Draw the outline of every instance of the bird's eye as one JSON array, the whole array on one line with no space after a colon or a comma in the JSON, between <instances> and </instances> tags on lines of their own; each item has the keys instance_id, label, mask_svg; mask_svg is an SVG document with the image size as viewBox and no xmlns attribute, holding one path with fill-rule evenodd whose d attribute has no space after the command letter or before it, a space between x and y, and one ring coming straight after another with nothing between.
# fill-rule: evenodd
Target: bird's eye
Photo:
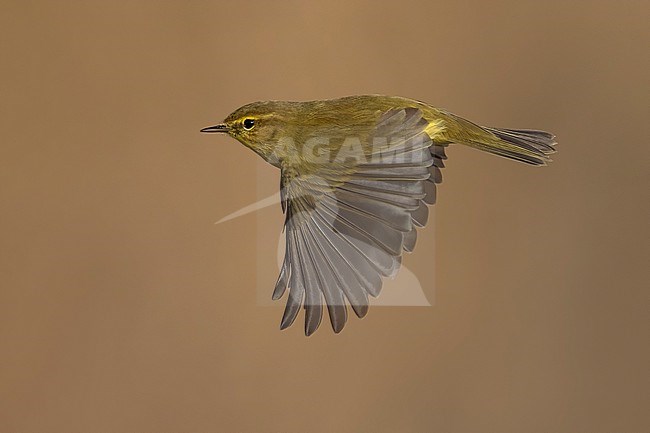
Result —
<instances>
[{"instance_id":1,"label":"bird's eye","mask_svg":"<svg viewBox=\"0 0 650 433\"><path fill-rule=\"evenodd\" d=\"M254 127L255 123L254 119L253 119L248 118L244 120L243 125L244 129L246 130L250 130Z\"/></svg>"}]
</instances>

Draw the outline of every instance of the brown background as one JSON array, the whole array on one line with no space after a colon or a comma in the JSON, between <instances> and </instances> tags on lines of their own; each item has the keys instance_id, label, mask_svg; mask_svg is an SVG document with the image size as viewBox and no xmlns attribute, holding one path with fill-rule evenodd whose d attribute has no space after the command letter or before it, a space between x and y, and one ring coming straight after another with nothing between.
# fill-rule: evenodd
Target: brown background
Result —
<instances>
[{"instance_id":1,"label":"brown background","mask_svg":"<svg viewBox=\"0 0 650 433\"><path fill-rule=\"evenodd\" d=\"M1 76L0 243L0 432L221 432L648 432L648 119L648 2L328 2L37 2L3 2L0 17ZM427 289L437 284L432 308L374 308L363 322L355 319L337 336L326 326L307 340L300 324L280 333L281 306L263 307L256 300L256 267L274 263L274 255L258 265L258 226L255 214L216 226L213 222L257 198L257 175L277 186L278 172L257 169L257 157L230 138L199 135L198 128L216 123L241 104L264 99L316 99L371 92L415 97L487 125L546 128L558 134L560 151L549 168L536 169L459 147L450 149L434 225L422 232L417 252L405 260ZM270 208L264 224L274 242L283 220L278 206ZM430 273L435 242L437 275Z\"/></svg>"}]
</instances>

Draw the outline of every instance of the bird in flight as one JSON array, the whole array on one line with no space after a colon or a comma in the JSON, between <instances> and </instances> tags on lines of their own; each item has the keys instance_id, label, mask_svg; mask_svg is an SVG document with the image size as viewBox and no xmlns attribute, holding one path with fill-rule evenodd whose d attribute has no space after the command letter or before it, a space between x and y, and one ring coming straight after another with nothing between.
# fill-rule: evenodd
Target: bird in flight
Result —
<instances>
[{"instance_id":1,"label":"bird in flight","mask_svg":"<svg viewBox=\"0 0 650 433\"><path fill-rule=\"evenodd\" d=\"M310 336L319 327L325 307L335 334L342 330L347 320L347 304L360 319L368 313L369 298L380 295L383 277L394 277L399 269L403 252L412 252L416 244L417 230L428 222L428 206L434 204L448 145L456 143L534 166L547 165L556 143L553 134L544 131L482 127L456 115L412 99L378 95L362 95L336 99L301 102L267 101L250 103L234 111L220 124L202 129L203 133L226 133L281 170L280 185L282 210L285 214L286 251L272 298L278 300L288 291L287 301L280 327L284 330L295 321L301 307L305 309L305 335Z\"/></svg>"}]
</instances>

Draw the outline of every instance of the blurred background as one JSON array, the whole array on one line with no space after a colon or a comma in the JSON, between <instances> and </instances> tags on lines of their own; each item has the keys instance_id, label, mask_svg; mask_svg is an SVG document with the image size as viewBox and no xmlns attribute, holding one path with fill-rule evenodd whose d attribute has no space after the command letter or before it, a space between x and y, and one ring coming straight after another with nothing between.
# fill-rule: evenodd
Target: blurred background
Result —
<instances>
[{"instance_id":1,"label":"blurred background","mask_svg":"<svg viewBox=\"0 0 650 433\"><path fill-rule=\"evenodd\" d=\"M648 1L543 2L514 0L494 2L395 2L3 1L0 17L0 206L0 432L448 432L648 432L648 237L648 138ZM423 100L487 126L548 129L558 135L559 151L550 167L533 168L464 148L451 147L433 223L420 233L418 247L404 262L418 277L433 307L374 307L363 321L353 317L341 335L334 335L326 322L310 339L303 336L302 314L292 329L278 331L284 300L269 308L258 301L258 270L275 267L277 241L283 220L279 205L217 226L215 221L277 188L279 173L231 138L197 133L247 102L269 99L309 100L367 93L399 95ZM273 272L265 294L270 298L275 279Z\"/></svg>"}]
</instances>

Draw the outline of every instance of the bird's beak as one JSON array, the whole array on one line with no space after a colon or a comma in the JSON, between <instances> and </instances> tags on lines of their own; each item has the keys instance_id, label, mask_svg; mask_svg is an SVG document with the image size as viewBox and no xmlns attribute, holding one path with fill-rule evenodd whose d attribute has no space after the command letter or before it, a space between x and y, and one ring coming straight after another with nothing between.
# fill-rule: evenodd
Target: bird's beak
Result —
<instances>
[{"instance_id":1,"label":"bird's beak","mask_svg":"<svg viewBox=\"0 0 650 433\"><path fill-rule=\"evenodd\" d=\"M231 129L225 124L218 124L218 125L207 127L200 130L200 132L205 133L226 133Z\"/></svg>"}]
</instances>

